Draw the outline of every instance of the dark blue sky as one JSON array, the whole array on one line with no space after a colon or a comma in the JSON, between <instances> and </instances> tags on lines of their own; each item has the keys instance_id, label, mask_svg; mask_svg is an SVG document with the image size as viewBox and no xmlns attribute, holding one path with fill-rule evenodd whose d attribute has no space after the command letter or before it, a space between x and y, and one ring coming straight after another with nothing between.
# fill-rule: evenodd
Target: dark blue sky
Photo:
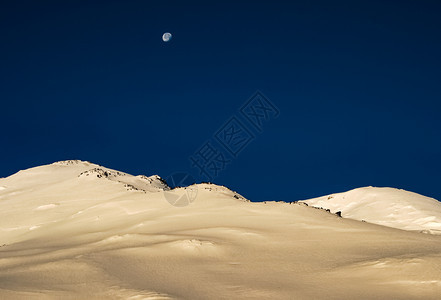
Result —
<instances>
[{"instance_id":1,"label":"dark blue sky","mask_svg":"<svg viewBox=\"0 0 441 300\"><path fill-rule=\"evenodd\" d=\"M298 200L369 185L398 187L441 199L441 57L441 3L437 1L224 1L220 2L138 1L3 1L0 8L1 37L0 58L1 143L0 154L0 176L7 176L21 169L65 159L83 159L133 174L158 174L164 178L176 170L197 174L189 159L227 121L256 90L260 90L280 111L279 117L266 122L261 133L252 132L255 137L213 181L232 188L252 200ZM174 35L171 42L163 43L160 36L168 30Z\"/></svg>"}]
</instances>

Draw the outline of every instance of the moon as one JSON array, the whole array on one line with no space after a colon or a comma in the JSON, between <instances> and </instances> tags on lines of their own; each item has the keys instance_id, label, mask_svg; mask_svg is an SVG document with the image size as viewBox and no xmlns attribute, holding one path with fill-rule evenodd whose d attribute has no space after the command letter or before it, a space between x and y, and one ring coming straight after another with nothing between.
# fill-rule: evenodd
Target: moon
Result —
<instances>
[{"instance_id":1,"label":"moon","mask_svg":"<svg viewBox=\"0 0 441 300\"><path fill-rule=\"evenodd\" d=\"M172 36L172 34L168 32L167 32L163 34L162 37L163 41L165 42L169 42L171 40Z\"/></svg>"}]
</instances>

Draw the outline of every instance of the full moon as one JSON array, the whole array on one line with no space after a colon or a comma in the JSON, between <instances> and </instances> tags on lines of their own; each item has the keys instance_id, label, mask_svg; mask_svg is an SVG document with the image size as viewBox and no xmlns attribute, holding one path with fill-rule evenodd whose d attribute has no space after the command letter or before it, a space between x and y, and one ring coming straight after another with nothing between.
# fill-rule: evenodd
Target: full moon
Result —
<instances>
[{"instance_id":1,"label":"full moon","mask_svg":"<svg viewBox=\"0 0 441 300\"><path fill-rule=\"evenodd\" d=\"M167 32L163 34L162 38L164 42L169 42L171 40L172 36L172 34L168 32Z\"/></svg>"}]
</instances>

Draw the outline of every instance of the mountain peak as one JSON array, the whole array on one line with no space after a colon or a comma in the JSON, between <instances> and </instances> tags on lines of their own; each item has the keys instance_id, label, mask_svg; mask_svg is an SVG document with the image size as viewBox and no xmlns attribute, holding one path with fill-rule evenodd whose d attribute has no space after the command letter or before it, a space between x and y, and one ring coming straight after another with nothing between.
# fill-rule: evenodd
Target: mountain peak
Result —
<instances>
[{"instance_id":1,"label":"mountain peak","mask_svg":"<svg viewBox=\"0 0 441 300\"><path fill-rule=\"evenodd\" d=\"M88 161L76 160L65 160L61 161L58 161L51 164L54 165L62 165L66 166L73 165L80 165L78 164L87 165L92 165L92 163Z\"/></svg>"},{"instance_id":2,"label":"mountain peak","mask_svg":"<svg viewBox=\"0 0 441 300\"><path fill-rule=\"evenodd\" d=\"M386 187L374 187L370 186L354 189L346 192L333 194L303 201L311 206L328 209L333 213L340 211L343 217L366 221L372 223L401 229L421 231L441 234L441 203L435 199L401 189Z\"/></svg>"}]
</instances>

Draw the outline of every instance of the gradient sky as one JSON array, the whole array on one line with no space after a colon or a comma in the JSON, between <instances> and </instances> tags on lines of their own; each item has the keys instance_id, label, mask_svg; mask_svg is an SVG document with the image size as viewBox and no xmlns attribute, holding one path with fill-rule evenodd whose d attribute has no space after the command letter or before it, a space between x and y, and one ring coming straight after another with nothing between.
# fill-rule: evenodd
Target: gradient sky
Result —
<instances>
[{"instance_id":1,"label":"gradient sky","mask_svg":"<svg viewBox=\"0 0 441 300\"><path fill-rule=\"evenodd\" d=\"M441 34L441 3L437 1L383 1L233 1L211 2L173 1L9 1L0 3L1 42L0 53L1 146L0 151L0 176L5 177L21 169L68 159L86 160L133 174L158 175L165 177L176 171L188 172L198 178L198 170L192 167L189 158L222 127L258 89L279 109L280 115L265 122L261 132L248 128L254 137L213 181L237 191L252 200L299 200L370 185L397 187L441 199ZM174 35L168 44L160 38L166 30Z\"/></svg>"}]
</instances>

